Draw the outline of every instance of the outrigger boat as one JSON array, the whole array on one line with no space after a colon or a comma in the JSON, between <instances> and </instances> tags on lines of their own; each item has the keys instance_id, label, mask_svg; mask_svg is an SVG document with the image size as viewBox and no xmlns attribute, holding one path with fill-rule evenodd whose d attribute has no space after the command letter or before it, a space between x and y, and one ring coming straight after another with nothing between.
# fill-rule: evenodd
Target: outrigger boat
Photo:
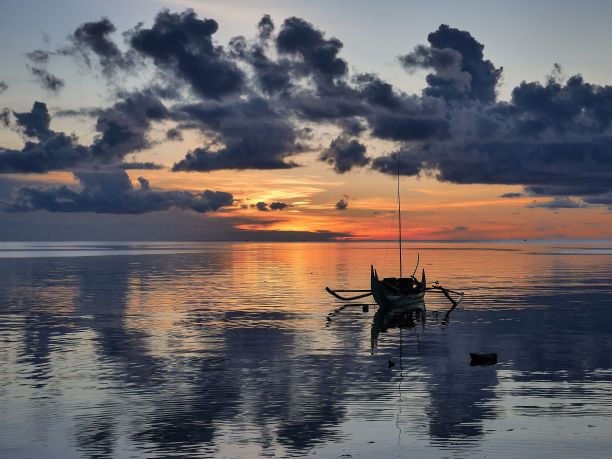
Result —
<instances>
[{"instance_id":1,"label":"outrigger boat","mask_svg":"<svg viewBox=\"0 0 612 459\"><path fill-rule=\"evenodd\" d=\"M381 308L396 308L425 310L424 297L427 291L442 293L456 306L463 297L463 292L458 292L441 287L437 281L427 287L425 271L423 268L420 281L415 276L421 258L417 254L417 263L411 277L403 277L402 250L402 231L400 185L400 159L398 151L397 173L398 232L399 254L399 263L400 273L399 277L391 277L380 280L376 269L371 265L371 281L369 290L333 290L326 286L326 291L338 299L344 301L352 301L367 297L371 295ZM339 293L359 293L350 297L344 297ZM454 299L451 294L457 295Z\"/></svg>"}]
</instances>

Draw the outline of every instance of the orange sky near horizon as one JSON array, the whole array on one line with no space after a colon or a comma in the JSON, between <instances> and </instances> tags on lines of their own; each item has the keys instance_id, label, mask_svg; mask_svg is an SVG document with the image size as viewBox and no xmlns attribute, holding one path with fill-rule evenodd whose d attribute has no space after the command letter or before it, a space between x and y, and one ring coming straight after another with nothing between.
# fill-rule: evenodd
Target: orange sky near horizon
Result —
<instances>
[{"instance_id":1,"label":"orange sky near horizon","mask_svg":"<svg viewBox=\"0 0 612 459\"><path fill-rule=\"evenodd\" d=\"M339 239L374 240L397 239L396 198L396 178L369 170L362 170L340 175L333 172L312 153L297 158L304 167L286 170L256 171L172 172L168 169L127 171L136 188L140 176L147 178L154 189L198 192L208 189L231 192L236 200L234 206L207 215L219 218L240 217L241 222L234 227L243 230L334 232L351 234ZM546 198L523 197L511 199L498 197L504 193L521 191L521 186L481 185L460 185L440 182L432 178L401 177L403 238L411 240L598 239L607 239L612 232L612 218L605 208L584 208L553 210L542 208L527 208L532 202L550 200ZM69 171L44 174L17 175L13 177L35 183L58 183L77 184ZM286 210L262 212L251 206L260 201L268 202L279 201L291 205ZM334 206L343 196L348 196L348 209L341 211Z\"/></svg>"}]
</instances>

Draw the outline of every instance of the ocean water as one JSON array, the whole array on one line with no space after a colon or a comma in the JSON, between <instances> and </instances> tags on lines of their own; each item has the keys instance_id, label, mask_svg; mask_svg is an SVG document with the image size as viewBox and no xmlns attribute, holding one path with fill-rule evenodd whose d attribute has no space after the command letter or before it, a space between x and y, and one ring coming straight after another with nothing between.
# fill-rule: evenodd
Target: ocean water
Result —
<instances>
[{"instance_id":1,"label":"ocean water","mask_svg":"<svg viewBox=\"0 0 612 459\"><path fill-rule=\"evenodd\" d=\"M397 275L397 252L386 243L0 243L0 458L165 457L408 457L605 457L612 447L612 244L579 243L566 244L410 244L405 253L405 265L413 265L418 251L429 280L466 293L463 302L453 310L442 295L428 294L423 321L390 316L381 330L379 310L365 299L345 305L328 295L323 288L368 289L370 263L383 275ZM469 352L498 352L498 365L470 366Z\"/></svg>"}]
</instances>

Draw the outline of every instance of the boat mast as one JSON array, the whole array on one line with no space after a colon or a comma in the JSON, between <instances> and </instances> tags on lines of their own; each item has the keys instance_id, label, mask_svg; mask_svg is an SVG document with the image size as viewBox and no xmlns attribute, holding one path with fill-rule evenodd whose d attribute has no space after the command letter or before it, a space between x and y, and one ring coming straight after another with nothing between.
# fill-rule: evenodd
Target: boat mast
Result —
<instances>
[{"instance_id":1,"label":"boat mast","mask_svg":"<svg viewBox=\"0 0 612 459\"><path fill-rule=\"evenodd\" d=\"M398 213L398 229L399 235L398 239L399 241L399 255L400 279L402 276L402 235L401 212L400 186L400 150L398 150L397 155L397 191Z\"/></svg>"}]
</instances>

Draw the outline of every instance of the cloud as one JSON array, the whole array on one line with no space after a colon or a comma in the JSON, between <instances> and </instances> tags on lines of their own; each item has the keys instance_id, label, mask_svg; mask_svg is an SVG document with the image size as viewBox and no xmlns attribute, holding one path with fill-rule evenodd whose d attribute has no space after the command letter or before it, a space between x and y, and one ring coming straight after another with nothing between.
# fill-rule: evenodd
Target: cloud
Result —
<instances>
[{"instance_id":1,"label":"cloud","mask_svg":"<svg viewBox=\"0 0 612 459\"><path fill-rule=\"evenodd\" d=\"M73 54L78 53L84 58L86 63L90 66L90 55L92 54L96 56L104 74L108 77L114 75L117 70L122 69L129 69L134 63L133 56L126 54L124 55L115 43L111 40L110 35L116 31L114 24L107 18L100 19L102 20L85 23L79 26L70 37L74 46L71 50L67 48L63 50L63 54Z\"/></svg>"},{"instance_id":2,"label":"cloud","mask_svg":"<svg viewBox=\"0 0 612 459\"><path fill-rule=\"evenodd\" d=\"M32 75L33 75L43 88L53 93L58 94L65 85L65 83L63 79L57 77L46 70L42 68L36 67L28 67Z\"/></svg>"},{"instance_id":3,"label":"cloud","mask_svg":"<svg viewBox=\"0 0 612 459\"><path fill-rule=\"evenodd\" d=\"M289 121L274 111L269 102L261 98L222 104L196 104L180 107L177 117L209 134L213 139L207 147L194 149L183 159L173 166L173 171L209 171L223 169L285 169L298 166L295 162L286 158L301 151L302 147L297 142L297 135Z\"/></svg>"},{"instance_id":4,"label":"cloud","mask_svg":"<svg viewBox=\"0 0 612 459\"><path fill-rule=\"evenodd\" d=\"M129 153L143 150L151 146L147 136L152 121L161 121L169 117L168 111L162 102L154 95L147 91L123 94L123 99L117 102L112 106L99 112L96 127L99 134L91 146L93 155L106 161L121 158Z\"/></svg>"},{"instance_id":5,"label":"cloud","mask_svg":"<svg viewBox=\"0 0 612 459\"><path fill-rule=\"evenodd\" d=\"M292 66L290 61L285 58L273 59L268 56L267 51L270 46L270 41L272 40L275 27L269 15L264 15L258 24L258 34L255 40L249 41L243 36L234 37L230 41L229 45L232 57L245 62L250 65L255 75L255 79L257 86L267 94L272 95L285 91L292 87L290 71Z\"/></svg>"},{"instance_id":6,"label":"cloud","mask_svg":"<svg viewBox=\"0 0 612 459\"><path fill-rule=\"evenodd\" d=\"M181 141L183 140L183 136L181 130L177 128L172 128L167 131L166 132L166 139L172 141Z\"/></svg>"},{"instance_id":7,"label":"cloud","mask_svg":"<svg viewBox=\"0 0 612 459\"><path fill-rule=\"evenodd\" d=\"M4 81L0 80L0 94L1 94L6 91L9 87L9 85Z\"/></svg>"},{"instance_id":8,"label":"cloud","mask_svg":"<svg viewBox=\"0 0 612 459\"><path fill-rule=\"evenodd\" d=\"M335 208L338 210L342 211L347 209L348 207L349 196L345 195L335 204Z\"/></svg>"},{"instance_id":9,"label":"cloud","mask_svg":"<svg viewBox=\"0 0 612 459\"><path fill-rule=\"evenodd\" d=\"M607 206L612 212L612 192L607 192L598 195L590 196L584 196L583 199L586 204L598 206Z\"/></svg>"},{"instance_id":10,"label":"cloud","mask_svg":"<svg viewBox=\"0 0 612 459\"><path fill-rule=\"evenodd\" d=\"M261 201L255 204L250 206L255 208L259 211L265 212L274 211L281 211L287 209L290 205L286 203L276 201L274 202L268 203Z\"/></svg>"},{"instance_id":11,"label":"cloud","mask_svg":"<svg viewBox=\"0 0 612 459\"><path fill-rule=\"evenodd\" d=\"M416 118L410 115L382 114L373 118L372 126L373 130L373 134L377 137L384 139L402 141L443 140L450 137L450 124L447 120L439 119Z\"/></svg>"},{"instance_id":12,"label":"cloud","mask_svg":"<svg viewBox=\"0 0 612 459\"><path fill-rule=\"evenodd\" d=\"M523 196L523 193L517 192L508 192L510 193L505 193L499 196L501 198L505 198L509 199L518 198Z\"/></svg>"},{"instance_id":13,"label":"cloud","mask_svg":"<svg viewBox=\"0 0 612 459\"><path fill-rule=\"evenodd\" d=\"M146 136L152 121L159 121L168 116L167 110L157 98L146 92L139 92L125 95L123 99L106 109L99 109L96 125L98 134L90 146L80 145L76 136L54 131L50 127L51 118L45 103L35 102L30 112L14 113L17 129L26 136L37 141L28 140L21 150L0 148L0 172L39 173L55 170L71 170L82 165L91 166L97 164L119 164L125 155L148 148L151 144Z\"/></svg>"},{"instance_id":14,"label":"cloud","mask_svg":"<svg viewBox=\"0 0 612 459\"><path fill-rule=\"evenodd\" d=\"M0 148L0 173L40 173L52 170L64 170L72 168L91 159L90 150L86 147L79 145L75 137L56 132L50 129L50 117L45 103L37 101L30 112L18 113L14 112L17 129L25 135L38 141L26 141L24 147L20 150Z\"/></svg>"},{"instance_id":15,"label":"cloud","mask_svg":"<svg viewBox=\"0 0 612 459\"><path fill-rule=\"evenodd\" d=\"M278 52L295 56L300 58L303 65L297 69L305 74L313 74L320 83L330 83L332 79L344 76L348 71L348 65L343 59L339 58L338 54L343 46L342 42L334 37L326 39L323 33L311 24L300 18L290 17L284 21L276 40Z\"/></svg>"},{"instance_id":16,"label":"cloud","mask_svg":"<svg viewBox=\"0 0 612 459\"><path fill-rule=\"evenodd\" d=\"M21 113L13 112L18 127L21 132L28 137L43 140L47 139L55 133L50 128L50 123L51 119L46 104L42 102L34 102L31 112L23 112Z\"/></svg>"},{"instance_id":17,"label":"cloud","mask_svg":"<svg viewBox=\"0 0 612 459\"><path fill-rule=\"evenodd\" d=\"M447 117L452 126L448 139L407 144L402 149L402 160L407 167L402 167L402 173L409 175L431 174L442 181L464 184L493 184L524 185L526 194L538 196L580 196L587 202L598 202L597 197L612 192L612 86L601 86L587 83L579 76L572 76L564 84L551 78L544 83L523 83L514 89L510 102L499 102L479 107L454 105L448 109ZM396 173L392 166L397 157L392 154L376 159L371 167L386 173Z\"/></svg>"},{"instance_id":18,"label":"cloud","mask_svg":"<svg viewBox=\"0 0 612 459\"><path fill-rule=\"evenodd\" d=\"M556 197L549 201L536 202L535 201L527 206L529 208L542 208L554 210L576 208L583 208L588 207L585 203L581 202L565 197Z\"/></svg>"},{"instance_id":19,"label":"cloud","mask_svg":"<svg viewBox=\"0 0 612 459\"><path fill-rule=\"evenodd\" d=\"M399 58L402 65L409 70L416 68L431 68L435 71L426 76L428 85L424 92L427 96L440 97L450 101L465 99L478 101L484 103L494 102L496 98L496 87L502 72L502 68L497 68L488 60L484 60L483 54L484 46L473 38L470 33L442 24L437 31L433 32L428 35L429 46L417 46L413 52Z\"/></svg>"},{"instance_id":20,"label":"cloud","mask_svg":"<svg viewBox=\"0 0 612 459\"><path fill-rule=\"evenodd\" d=\"M392 175L396 175L398 172L398 157L399 159L399 173L402 175L419 175L425 168L421 159L416 159L408 152L403 152L400 150L386 155L377 157L372 162L372 168L381 172Z\"/></svg>"},{"instance_id":21,"label":"cloud","mask_svg":"<svg viewBox=\"0 0 612 459\"><path fill-rule=\"evenodd\" d=\"M160 170L164 168L163 165L151 162L124 162L119 165L119 169L128 170Z\"/></svg>"},{"instance_id":22,"label":"cloud","mask_svg":"<svg viewBox=\"0 0 612 459\"><path fill-rule=\"evenodd\" d=\"M263 211L266 212L270 210L267 204L267 203L260 201L255 204L255 208L259 211Z\"/></svg>"},{"instance_id":23,"label":"cloud","mask_svg":"<svg viewBox=\"0 0 612 459\"><path fill-rule=\"evenodd\" d=\"M81 185L80 189L65 186L46 188L24 187L17 190L13 200L4 210L10 212L30 212L40 210L52 212L86 212L116 214L138 214L161 211L175 208L203 213L218 210L223 207L231 206L234 198L230 193L206 190L201 193L192 193L184 191L156 191L151 188L147 179L138 177L140 188L133 188L128 176L124 171L112 170L108 171L76 171L74 175Z\"/></svg>"},{"instance_id":24,"label":"cloud","mask_svg":"<svg viewBox=\"0 0 612 459\"><path fill-rule=\"evenodd\" d=\"M32 62L39 65L44 65L48 63L51 57L54 53L51 51L37 49L33 51L26 53L26 57Z\"/></svg>"},{"instance_id":25,"label":"cloud","mask_svg":"<svg viewBox=\"0 0 612 459\"><path fill-rule=\"evenodd\" d=\"M503 70L484 57L484 45L469 33L443 24L427 36L428 44L416 46L398 59L408 72L427 68L427 85L421 94L407 94L373 73L349 73L349 64L341 55L343 43L301 18L289 17L277 28L269 16L262 16L252 37L234 37L226 47L213 40L219 25L212 19L199 18L192 9L179 13L161 10L150 27L139 25L127 32L124 52L110 39L116 28L108 19L81 24L71 36L69 46L53 51L35 50L27 56L36 68L63 54L78 53L99 59L103 74L131 71L133 65L145 65L155 75L146 90L118 91L111 107L88 109L86 114L96 118L96 135L92 145L79 145L76 137L52 131L48 125L17 128L29 138L22 150L0 149L0 172L66 170L85 164L120 164L127 154L148 149L154 143L149 135L155 122L174 122L164 140L178 140L185 130L197 130L204 141L173 166L173 171L208 171L228 169L286 169L298 166L297 154L310 150L311 133L333 128L341 131L320 156L340 174L370 164L371 169L395 175L399 156L401 174L434 177L442 181L463 184L501 184L525 187L524 195L572 197L593 205L606 205L612 189L612 87L588 83L579 74L565 79L559 65L544 82L524 82L513 89L510 101L498 101L495 93ZM365 139L389 141L392 145L383 156L367 157ZM186 94L193 100L186 104Z\"/></svg>"},{"instance_id":26,"label":"cloud","mask_svg":"<svg viewBox=\"0 0 612 459\"><path fill-rule=\"evenodd\" d=\"M7 108L3 108L0 112L0 126L7 128L11 126L10 115L11 111ZM2 149L0 146L0 150Z\"/></svg>"},{"instance_id":27,"label":"cloud","mask_svg":"<svg viewBox=\"0 0 612 459\"><path fill-rule=\"evenodd\" d=\"M286 203L275 201L273 202L271 202L269 206L271 210L284 210L291 206L290 205Z\"/></svg>"},{"instance_id":28,"label":"cloud","mask_svg":"<svg viewBox=\"0 0 612 459\"><path fill-rule=\"evenodd\" d=\"M163 9L156 17L153 26L149 29L139 26L130 32L129 41L134 50L146 57L152 59L157 67L165 72L168 78L178 78L187 82L194 91L202 97L215 99L237 92L243 84L244 75L222 47L215 45L212 38L218 29L218 23L211 19L199 19L194 11L190 10L180 13L173 13Z\"/></svg>"},{"instance_id":29,"label":"cloud","mask_svg":"<svg viewBox=\"0 0 612 459\"><path fill-rule=\"evenodd\" d=\"M351 139L345 136L339 136L331 142L330 147L319 155L320 160L332 165L334 170L339 173L344 173L349 171L354 167L361 167L365 166L370 162L370 158L366 157L366 146L354 139Z\"/></svg>"}]
</instances>

